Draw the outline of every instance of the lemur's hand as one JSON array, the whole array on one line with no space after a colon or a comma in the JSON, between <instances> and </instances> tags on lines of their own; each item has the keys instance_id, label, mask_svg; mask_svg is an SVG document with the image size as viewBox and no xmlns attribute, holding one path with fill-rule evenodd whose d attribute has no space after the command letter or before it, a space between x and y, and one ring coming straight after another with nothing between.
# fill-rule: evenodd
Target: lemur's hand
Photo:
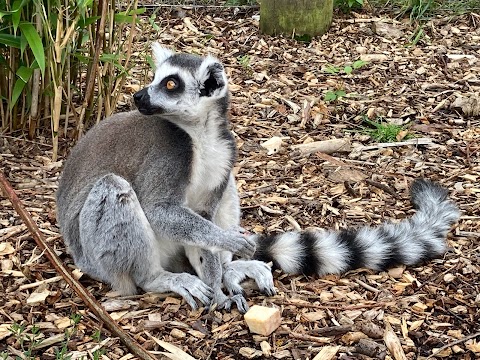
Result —
<instances>
[{"instance_id":1,"label":"lemur's hand","mask_svg":"<svg viewBox=\"0 0 480 360\"><path fill-rule=\"evenodd\" d=\"M256 243L254 239L245 235L241 234L238 230L228 230L224 231L223 237L221 245L223 249L233 253L244 259L250 259L254 255L256 247Z\"/></svg>"}]
</instances>

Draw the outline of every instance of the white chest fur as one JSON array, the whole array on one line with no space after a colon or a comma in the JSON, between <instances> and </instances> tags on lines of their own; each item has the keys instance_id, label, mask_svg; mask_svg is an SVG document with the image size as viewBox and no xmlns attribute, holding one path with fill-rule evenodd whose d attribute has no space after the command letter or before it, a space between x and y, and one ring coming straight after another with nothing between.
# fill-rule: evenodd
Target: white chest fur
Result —
<instances>
[{"instance_id":1,"label":"white chest fur","mask_svg":"<svg viewBox=\"0 0 480 360\"><path fill-rule=\"evenodd\" d=\"M209 210L204 207L209 204L209 201L215 189L227 180L231 170L232 152L231 144L219 134L218 128L214 127L205 127L200 130L196 128L195 133L191 133L193 148L193 158L191 166L191 176L186 195L187 206L192 209L198 211Z\"/></svg>"}]
</instances>

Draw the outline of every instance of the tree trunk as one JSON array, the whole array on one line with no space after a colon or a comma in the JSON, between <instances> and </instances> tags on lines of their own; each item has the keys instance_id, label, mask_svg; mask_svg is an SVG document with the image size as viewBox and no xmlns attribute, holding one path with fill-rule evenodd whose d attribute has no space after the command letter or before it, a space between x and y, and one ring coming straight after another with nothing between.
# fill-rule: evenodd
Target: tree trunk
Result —
<instances>
[{"instance_id":1,"label":"tree trunk","mask_svg":"<svg viewBox=\"0 0 480 360\"><path fill-rule=\"evenodd\" d=\"M262 33L271 35L282 34L290 36L293 35L300 35L315 36L324 34L329 28L332 20L333 12L333 0L262 0L260 6L260 29Z\"/></svg>"}]
</instances>

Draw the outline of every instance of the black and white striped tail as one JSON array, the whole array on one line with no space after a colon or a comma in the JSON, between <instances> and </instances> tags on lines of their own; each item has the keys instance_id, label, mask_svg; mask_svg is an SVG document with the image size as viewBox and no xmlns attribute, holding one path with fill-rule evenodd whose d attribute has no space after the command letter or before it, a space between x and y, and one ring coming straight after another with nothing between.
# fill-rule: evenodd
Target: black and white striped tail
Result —
<instances>
[{"instance_id":1,"label":"black and white striped tail","mask_svg":"<svg viewBox=\"0 0 480 360\"><path fill-rule=\"evenodd\" d=\"M378 227L371 228L367 227L336 232L323 230L317 230L301 232L289 232L272 236L257 235L257 250L254 256L255 259L273 263L275 268L279 268L288 273L301 273L308 275L340 274L352 269L363 267L381 271L398 264L412 265L417 264L425 260L440 256L446 251L446 236L451 226L458 220L460 213L455 204L449 199L447 190L429 180L417 179L411 187L411 200L417 211L413 216L396 224L386 223Z\"/></svg>"}]
</instances>

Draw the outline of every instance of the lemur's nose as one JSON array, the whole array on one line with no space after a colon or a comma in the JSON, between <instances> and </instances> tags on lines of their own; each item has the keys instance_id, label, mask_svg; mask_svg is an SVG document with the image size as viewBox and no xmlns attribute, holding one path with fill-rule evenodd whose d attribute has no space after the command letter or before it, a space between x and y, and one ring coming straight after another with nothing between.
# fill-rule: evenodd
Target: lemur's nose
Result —
<instances>
[{"instance_id":1,"label":"lemur's nose","mask_svg":"<svg viewBox=\"0 0 480 360\"><path fill-rule=\"evenodd\" d=\"M137 104L143 100L148 96L147 88L145 88L135 93L133 97L136 104Z\"/></svg>"}]
</instances>

